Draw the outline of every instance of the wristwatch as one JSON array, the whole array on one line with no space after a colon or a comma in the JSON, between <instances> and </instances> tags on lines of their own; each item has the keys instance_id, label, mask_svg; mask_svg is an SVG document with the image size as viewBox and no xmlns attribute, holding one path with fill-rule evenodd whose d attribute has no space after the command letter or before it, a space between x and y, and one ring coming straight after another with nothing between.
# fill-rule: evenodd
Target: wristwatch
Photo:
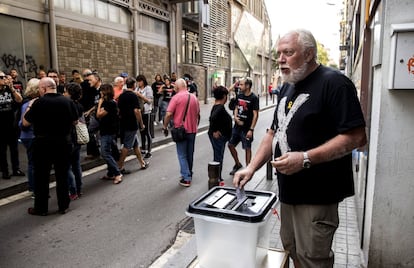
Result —
<instances>
[{"instance_id":1,"label":"wristwatch","mask_svg":"<svg viewBox=\"0 0 414 268\"><path fill-rule=\"evenodd\" d=\"M307 169L311 167L311 162L308 156L307 152L303 152L303 168Z\"/></svg>"}]
</instances>

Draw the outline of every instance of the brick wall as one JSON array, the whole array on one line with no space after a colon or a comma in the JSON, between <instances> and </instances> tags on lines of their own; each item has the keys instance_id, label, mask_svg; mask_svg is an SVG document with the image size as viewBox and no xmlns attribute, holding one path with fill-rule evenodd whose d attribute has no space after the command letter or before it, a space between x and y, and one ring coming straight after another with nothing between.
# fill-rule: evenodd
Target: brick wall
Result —
<instances>
[{"instance_id":1,"label":"brick wall","mask_svg":"<svg viewBox=\"0 0 414 268\"><path fill-rule=\"evenodd\" d=\"M162 76L165 74L170 75L169 51L168 47L155 46L155 45L139 42L138 47L138 52L139 56L138 60L139 64L139 73L144 75L147 79L150 84L155 81L154 78L157 73Z\"/></svg>"},{"instance_id":2,"label":"brick wall","mask_svg":"<svg viewBox=\"0 0 414 268\"><path fill-rule=\"evenodd\" d=\"M59 70L65 72L69 81L71 76L71 71L74 69L81 71L85 68L96 69L99 73L105 83L110 82L122 72L128 72L129 75L136 77L137 74L133 73L134 68L133 41L108 35L61 26L57 25L57 45ZM169 48L139 42L138 47L138 52L139 72L145 75L149 83L153 83L156 72L162 74L166 73L169 74L170 67L169 60Z\"/></svg>"},{"instance_id":3,"label":"brick wall","mask_svg":"<svg viewBox=\"0 0 414 268\"><path fill-rule=\"evenodd\" d=\"M179 75L182 77L185 73L189 73L193 78L193 80L196 84L198 89L198 97L199 101L204 99L206 94L205 91L205 83L206 79L205 74L205 68L202 66L186 64L183 64L181 70L182 71Z\"/></svg>"}]
</instances>

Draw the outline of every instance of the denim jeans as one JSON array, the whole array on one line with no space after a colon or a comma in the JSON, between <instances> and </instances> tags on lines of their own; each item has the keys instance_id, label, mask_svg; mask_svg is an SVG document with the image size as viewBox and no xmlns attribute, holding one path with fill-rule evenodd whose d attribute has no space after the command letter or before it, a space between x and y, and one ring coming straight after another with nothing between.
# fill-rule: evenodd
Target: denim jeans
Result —
<instances>
[{"instance_id":1,"label":"denim jeans","mask_svg":"<svg viewBox=\"0 0 414 268\"><path fill-rule=\"evenodd\" d=\"M220 179L222 178L221 175L221 171L223 163L224 154L226 146L226 144L228 140L229 139L223 136L222 135L219 139L215 139L212 134L211 136L209 133L209 138L213 149L213 153L214 161L220 163Z\"/></svg>"},{"instance_id":2,"label":"denim jeans","mask_svg":"<svg viewBox=\"0 0 414 268\"><path fill-rule=\"evenodd\" d=\"M161 108L162 120L164 120L166 113L169 103L170 102L162 101L161 104ZM173 123L173 119L171 116L171 119L168 125L171 129L174 125Z\"/></svg>"},{"instance_id":3,"label":"denim jeans","mask_svg":"<svg viewBox=\"0 0 414 268\"><path fill-rule=\"evenodd\" d=\"M113 146L112 145L115 140L115 135L102 135L101 138L101 151L102 157L105 161L107 165L107 170L108 168L107 175L108 177L112 177L117 176L121 174L117 163L113 157L112 154L112 150Z\"/></svg>"},{"instance_id":4,"label":"denim jeans","mask_svg":"<svg viewBox=\"0 0 414 268\"><path fill-rule=\"evenodd\" d=\"M209 135L209 138L213 149L213 153L214 161L218 162L221 164L222 164L227 141L229 139L223 136L218 139L216 139L211 135Z\"/></svg>"},{"instance_id":5,"label":"denim jeans","mask_svg":"<svg viewBox=\"0 0 414 268\"><path fill-rule=\"evenodd\" d=\"M25 139L21 139L21 141L25 148L28 162L28 168L27 172L28 184L29 191L35 192L34 191L34 183L33 166L33 162L32 147L33 139L29 138L23 138Z\"/></svg>"},{"instance_id":6,"label":"denim jeans","mask_svg":"<svg viewBox=\"0 0 414 268\"><path fill-rule=\"evenodd\" d=\"M191 181L193 172L192 173L193 163L194 149L196 133L187 133L186 136L185 140L180 142L177 142L176 145L177 154L180 166L180 171L181 175L185 181Z\"/></svg>"},{"instance_id":7,"label":"denim jeans","mask_svg":"<svg viewBox=\"0 0 414 268\"><path fill-rule=\"evenodd\" d=\"M72 150L70 158L70 167L68 172L68 176L69 192L72 194L81 193L82 181L82 172L80 162L80 153L81 145L77 144L73 144Z\"/></svg>"}]
</instances>

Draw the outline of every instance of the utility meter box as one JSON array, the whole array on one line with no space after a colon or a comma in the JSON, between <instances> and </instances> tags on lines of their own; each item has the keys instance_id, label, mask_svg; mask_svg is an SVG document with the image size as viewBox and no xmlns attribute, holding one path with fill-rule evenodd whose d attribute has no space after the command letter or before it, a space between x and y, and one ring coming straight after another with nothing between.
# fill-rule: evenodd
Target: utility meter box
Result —
<instances>
[{"instance_id":1,"label":"utility meter box","mask_svg":"<svg viewBox=\"0 0 414 268\"><path fill-rule=\"evenodd\" d=\"M390 63L390 70L389 89L414 90L414 23L410 23L408 24L395 24L391 25L391 40Z\"/></svg>"}]
</instances>

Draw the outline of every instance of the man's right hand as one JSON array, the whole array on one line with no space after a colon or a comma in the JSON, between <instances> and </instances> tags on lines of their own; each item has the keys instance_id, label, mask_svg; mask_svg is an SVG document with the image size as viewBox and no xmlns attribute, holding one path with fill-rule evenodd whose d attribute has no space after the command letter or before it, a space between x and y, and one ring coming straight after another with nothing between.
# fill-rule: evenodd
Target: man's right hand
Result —
<instances>
[{"instance_id":1,"label":"man's right hand","mask_svg":"<svg viewBox=\"0 0 414 268\"><path fill-rule=\"evenodd\" d=\"M162 130L163 132L165 137L169 136L168 135L168 128L163 128Z\"/></svg>"},{"instance_id":2,"label":"man's right hand","mask_svg":"<svg viewBox=\"0 0 414 268\"><path fill-rule=\"evenodd\" d=\"M233 178L233 185L236 187L242 188L246 185L248 181L250 181L253 176L254 172L255 171L248 167L245 168L236 172Z\"/></svg>"}]
</instances>

